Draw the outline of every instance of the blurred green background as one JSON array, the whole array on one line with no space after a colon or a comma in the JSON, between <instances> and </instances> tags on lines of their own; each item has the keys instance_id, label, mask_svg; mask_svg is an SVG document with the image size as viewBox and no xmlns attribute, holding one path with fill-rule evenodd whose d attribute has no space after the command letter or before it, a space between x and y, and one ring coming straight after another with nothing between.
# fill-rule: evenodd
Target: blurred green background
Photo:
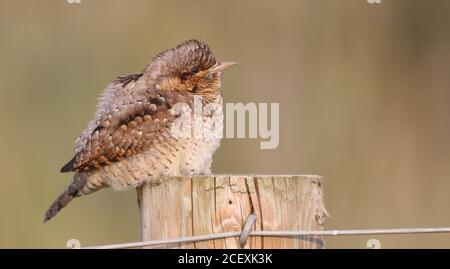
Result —
<instances>
[{"instance_id":1,"label":"blurred green background","mask_svg":"<svg viewBox=\"0 0 450 269\"><path fill-rule=\"evenodd\" d=\"M140 71L154 55L187 39L198 38L209 43L218 59L239 61L240 65L225 74L222 88L226 102L279 102L281 117L280 145L276 150L259 150L259 140L226 139L214 159L214 173L310 173L324 175L325 202L331 217L326 223L326 229L341 229L450 226L450 46L450 0L383 0L383 4L369 4L366 0L216 1L81 0L81 4L69 4L64 0L26 1L0 0L0 248L63 248L69 238L78 238L84 246L139 241L139 219L134 191L120 193L107 190L74 201L53 220L44 225L42 221L45 210L69 182L71 174L59 174L59 168L72 157L73 143L93 114L97 98L108 82L117 76ZM365 248L368 238L380 239L382 248L450 248L449 235L400 235L327 238L328 248Z\"/></svg>"}]
</instances>

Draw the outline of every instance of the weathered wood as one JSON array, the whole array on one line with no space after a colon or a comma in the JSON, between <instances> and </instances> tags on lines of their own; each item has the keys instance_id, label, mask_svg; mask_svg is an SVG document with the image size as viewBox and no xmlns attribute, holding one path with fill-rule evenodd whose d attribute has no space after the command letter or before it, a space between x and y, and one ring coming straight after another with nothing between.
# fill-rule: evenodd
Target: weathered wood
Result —
<instances>
[{"instance_id":1,"label":"weathered wood","mask_svg":"<svg viewBox=\"0 0 450 269\"><path fill-rule=\"evenodd\" d=\"M312 175L261 176L231 175L211 175L209 176L179 177L163 178L156 182L144 186L138 190L138 199L141 215L141 235L143 241L166 239L226 232L241 231L249 214L253 212L257 216L253 230L302 230L306 231L317 230L323 230L324 221L328 215L323 203L322 184L321 177ZM284 238L274 237L250 237L243 248L322 248L326 245L322 236ZM225 239L174 245L168 247L191 248L240 248L239 238L229 238Z\"/></svg>"}]
</instances>

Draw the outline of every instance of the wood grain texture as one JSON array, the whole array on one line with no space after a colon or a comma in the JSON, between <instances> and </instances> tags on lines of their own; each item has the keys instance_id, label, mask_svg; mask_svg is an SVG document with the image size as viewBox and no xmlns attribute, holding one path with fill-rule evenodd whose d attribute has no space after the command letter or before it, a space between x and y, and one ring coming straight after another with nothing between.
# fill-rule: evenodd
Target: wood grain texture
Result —
<instances>
[{"instance_id":1,"label":"wood grain texture","mask_svg":"<svg viewBox=\"0 0 450 269\"><path fill-rule=\"evenodd\" d=\"M209 175L211 176L178 177L162 178L158 181L150 185L146 185L138 189L138 199L141 215L141 233L143 241L175 238L198 235L205 235L224 232L241 231L247 217L252 211L256 216L256 222L252 230L275 231L284 230L288 231L301 230L305 231L324 230L324 220L329 216L323 204L322 180L320 176L310 175L281 175L277 176L265 175ZM267 249L276 248L325 248L325 241L321 235L304 237L250 237L244 247L254 249L263 248ZM239 238L228 238L224 239L168 246L172 248L198 248L233 249L240 248Z\"/></svg>"}]
</instances>

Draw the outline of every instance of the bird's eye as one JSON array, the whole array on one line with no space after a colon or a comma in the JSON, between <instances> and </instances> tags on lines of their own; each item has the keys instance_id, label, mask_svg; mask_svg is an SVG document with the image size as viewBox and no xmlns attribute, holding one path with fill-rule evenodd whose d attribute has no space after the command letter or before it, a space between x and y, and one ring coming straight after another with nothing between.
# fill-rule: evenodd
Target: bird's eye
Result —
<instances>
[{"instance_id":1,"label":"bird's eye","mask_svg":"<svg viewBox=\"0 0 450 269\"><path fill-rule=\"evenodd\" d=\"M194 67L195 68L192 68L190 73L192 74L190 75L193 75L199 72L199 71L198 67Z\"/></svg>"},{"instance_id":2,"label":"bird's eye","mask_svg":"<svg viewBox=\"0 0 450 269\"><path fill-rule=\"evenodd\" d=\"M183 72L180 76L181 80L185 80L190 76L194 75L199 72L199 71L198 67L196 67L192 68L189 72Z\"/></svg>"}]
</instances>

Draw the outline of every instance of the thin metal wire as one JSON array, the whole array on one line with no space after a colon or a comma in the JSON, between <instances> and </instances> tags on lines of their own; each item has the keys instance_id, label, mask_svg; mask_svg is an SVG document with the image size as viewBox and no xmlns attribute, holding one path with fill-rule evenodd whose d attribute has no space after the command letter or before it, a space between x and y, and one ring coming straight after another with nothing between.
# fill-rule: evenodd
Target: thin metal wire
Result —
<instances>
[{"instance_id":1,"label":"thin metal wire","mask_svg":"<svg viewBox=\"0 0 450 269\"><path fill-rule=\"evenodd\" d=\"M450 233L450 227L441 227L437 228L408 228L386 229L374 229L352 230L339 230L317 231L253 231L250 233L250 237L283 237L306 236L338 236L361 235L378 235L401 234L417 234L440 233ZM82 248L85 249L109 249L132 248L155 246L167 245L183 243L189 243L205 241L216 239L221 239L235 237L239 237L242 232L228 232L224 233L178 238L177 239L157 240L140 242L116 244L90 247Z\"/></svg>"},{"instance_id":2,"label":"thin metal wire","mask_svg":"<svg viewBox=\"0 0 450 269\"><path fill-rule=\"evenodd\" d=\"M216 234L206 235L187 237L183 237L175 239L161 240L156 240L139 242L129 243L116 244L100 246L82 248L85 249L109 249L132 248L149 246L168 245L180 243L189 243L205 241L216 239L221 239L240 236L241 232L228 232Z\"/></svg>"}]
</instances>

